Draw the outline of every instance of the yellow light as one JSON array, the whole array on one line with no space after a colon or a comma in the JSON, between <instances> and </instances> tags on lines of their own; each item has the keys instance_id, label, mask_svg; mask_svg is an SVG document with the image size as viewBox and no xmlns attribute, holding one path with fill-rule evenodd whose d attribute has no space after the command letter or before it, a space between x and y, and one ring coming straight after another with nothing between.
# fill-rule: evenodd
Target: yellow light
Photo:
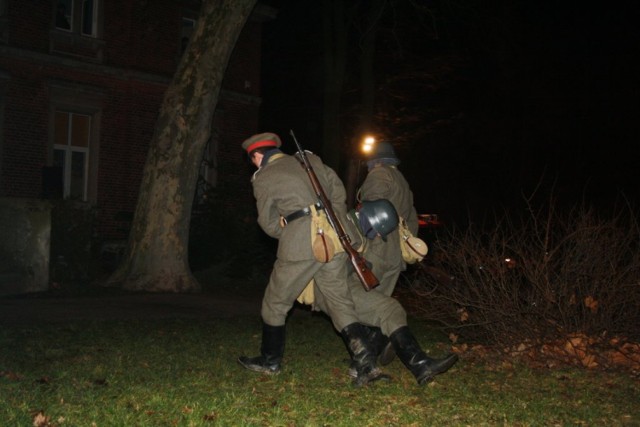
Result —
<instances>
[{"instance_id":1,"label":"yellow light","mask_svg":"<svg viewBox=\"0 0 640 427\"><path fill-rule=\"evenodd\" d=\"M373 148L374 143L376 142L374 137L370 136L366 136L365 138L364 136L363 142L361 148L364 153L366 153L370 152Z\"/></svg>"}]
</instances>

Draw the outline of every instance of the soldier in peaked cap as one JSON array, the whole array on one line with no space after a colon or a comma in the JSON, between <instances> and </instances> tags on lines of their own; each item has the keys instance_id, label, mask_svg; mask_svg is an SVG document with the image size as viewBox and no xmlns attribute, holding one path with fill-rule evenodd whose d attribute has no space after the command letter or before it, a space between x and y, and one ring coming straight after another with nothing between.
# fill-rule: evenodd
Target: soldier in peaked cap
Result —
<instances>
[{"instance_id":1,"label":"soldier in peaked cap","mask_svg":"<svg viewBox=\"0 0 640 427\"><path fill-rule=\"evenodd\" d=\"M249 154L258 148L266 147L275 148L279 148L281 145L281 141L278 135L268 132L264 133L257 134L245 140L242 144L242 148Z\"/></svg>"},{"instance_id":2,"label":"soldier in peaked cap","mask_svg":"<svg viewBox=\"0 0 640 427\"><path fill-rule=\"evenodd\" d=\"M323 209L312 187L306 171L297 157L283 153L280 149L281 141L276 134L267 132L252 136L242 143L242 147L247 153L251 162L258 168L252 178L253 191L256 200L259 224L265 233L278 240L277 258L263 297L261 315L263 322L260 354L255 357L240 356L237 361L247 369L263 373L274 374L280 372L284 349L286 316L298 297L312 279L327 301L326 311L336 329L342 335L354 360L357 373L356 385L362 385L385 376L376 365L376 356L371 345L366 341L367 329L359 323L347 285L347 254L338 251L327 263L319 262L313 255L311 237L311 212ZM335 172L321 162L319 157L309 153L308 158L336 214L340 217L346 217L346 190Z\"/></svg>"}]
</instances>

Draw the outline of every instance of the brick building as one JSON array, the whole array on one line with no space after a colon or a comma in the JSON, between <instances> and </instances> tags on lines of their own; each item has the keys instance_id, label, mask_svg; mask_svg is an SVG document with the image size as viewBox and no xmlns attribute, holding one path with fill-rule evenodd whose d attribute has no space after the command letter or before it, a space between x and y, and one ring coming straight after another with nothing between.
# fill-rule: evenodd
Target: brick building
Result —
<instances>
[{"instance_id":1,"label":"brick building","mask_svg":"<svg viewBox=\"0 0 640 427\"><path fill-rule=\"evenodd\" d=\"M60 274L54 269L74 263L86 278L88 259L106 245L124 241L136 203L145 160L164 93L174 73L196 22L200 0L0 0L0 294L19 290L40 291ZM214 118L214 128L205 155L202 174L221 196L219 202L226 206L254 206L249 179L250 168L239 149L240 141L258 130L260 98L261 24L276 17L274 9L258 3L243 30L231 58ZM28 221L41 221L43 209L51 211L51 226ZM83 254L74 253L73 243L79 239ZM39 237L34 230L46 234L46 238ZM25 244L17 244L17 239L27 240Z\"/></svg>"},{"instance_id":2,"label":"brick building","mask_svg":"<svg viewBox=\"0 0 640 427\"><path fill-rule=\"evenodd\" d=\"M123 230L117 216L134 210L144 162L162 97L177 65L197 17L200 2L192 0L52 0L46 1L16 0L0 0L0 197L38 199L73 199L96 209L95 232L106 239L123 239ZM230 62L214 122L215 127L208 149L208 177L216 187L247 179L242 157L238 152L238 142L258 129L260 86L261 24L275 15L273 9L258 4L242 33ZM244 190L249 201L250 191L248 181ZM242 202L244 194L236 194L240 199L228 203Z\"/></svg>"}]
</instances>

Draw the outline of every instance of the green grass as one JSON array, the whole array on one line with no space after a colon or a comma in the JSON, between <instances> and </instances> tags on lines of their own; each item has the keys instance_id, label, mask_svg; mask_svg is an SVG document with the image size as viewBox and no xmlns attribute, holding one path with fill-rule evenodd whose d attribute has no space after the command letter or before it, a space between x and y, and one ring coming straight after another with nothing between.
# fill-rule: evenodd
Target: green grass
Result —
<instances>
[{"instance_id":1,"label":"green grass","mask_svg":"<svg viewBox=\"0 0 640 427\"><path fill-rule=\"evenodd\" d=\"M31 326L5 326L0 331L0 426L32 426L34 414L43 411L51 426L429 426L441 426L640 425L640 384L637 378L618 372L594 372L577 369L539 370L462 359L453 369L425 387L420 387L397 359L385 369L395 379L362 388L353 387L347 375L346 350L326 318L300 313L289 320L283 373L276 376L260 375L243 369L235 360L239 354L256 355L260 345L260 323L258 318L208 321L175 320L123 322L85 322ZM410 325L427 350L438 356L436 343L445 339L433 335L421 323Z\"/></svg>"}]
</instances>

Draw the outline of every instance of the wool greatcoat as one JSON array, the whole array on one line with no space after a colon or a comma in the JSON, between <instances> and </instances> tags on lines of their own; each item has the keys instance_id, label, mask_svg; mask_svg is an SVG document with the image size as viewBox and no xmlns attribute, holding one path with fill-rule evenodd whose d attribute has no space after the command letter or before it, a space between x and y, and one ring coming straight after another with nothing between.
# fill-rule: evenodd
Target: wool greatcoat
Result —
<instances>
[{"instance_id":1,"label":"wool greatcoat","mask_svg":"<svg viewBox=\"0 0 640 427\"><path fill-rule=\"evenodd\" d=\"M355 307L359 322L369 326L377 327L381 328L383 334L389 336L398 329L407 325L407 317L406 312L400 303L394 298L382 292L370 291L366 291L362 285L357 275L355 273L350 274L348 284ZM320 290L316 290L315 295L314 309L326 312L326 301L324 295ZM373 241L369 241L368 245L382 239L378 235ZM390 237L396 235L392 233Z\"/></svg>"},{"instance_id":2,"label":"wool greatcoat","mask_svg":"<svg viewBox=\"0 0 640 427\"><path fill-rule=\"evenodd\" d=\"M400 217L404 218L411 233L417 236L418 228L418 215L413 203L413 194L404 176L395 166L384 164L378 164L369 171L359 191L359 197L361 201L367 200L371 201L381 199L387 199L392 203ZM387 236L386 242L378 238L368 242L363 256L373 265L372 270L381 284L375 290L390 296L393 292L401 272L406 269L406 264L402 258L399 233L394 232Z\"/></svg>"},{"instance_id":3,"label":"wool greatcoat","mask_svg":"<svg viewBox=\"0 0 640 427\"><path fill-rule=\"evenodd\" d=\"M286 317L296 299L311 280L315 278L315 283L326 299L326 313L330 316L335 328L340 332L347 326L358 321L347 284L348 262L346 253L339 251L329 263L318 262L313 256L311 240L311 216L304 216L281 227L281 216L285 217L319 201L307 173L297 157L278 152L268 158L266 164L261 165L252 178L252 184L258 212L258 223L265 233L278 240L277 257L263 298L261 313L264 323L273 326L281 326L285 324ZM346 214L346 190L336 173L312 153L308 153L308 159L322 187L338 218L344 218Z\"/></svg>"}]
</instances>

